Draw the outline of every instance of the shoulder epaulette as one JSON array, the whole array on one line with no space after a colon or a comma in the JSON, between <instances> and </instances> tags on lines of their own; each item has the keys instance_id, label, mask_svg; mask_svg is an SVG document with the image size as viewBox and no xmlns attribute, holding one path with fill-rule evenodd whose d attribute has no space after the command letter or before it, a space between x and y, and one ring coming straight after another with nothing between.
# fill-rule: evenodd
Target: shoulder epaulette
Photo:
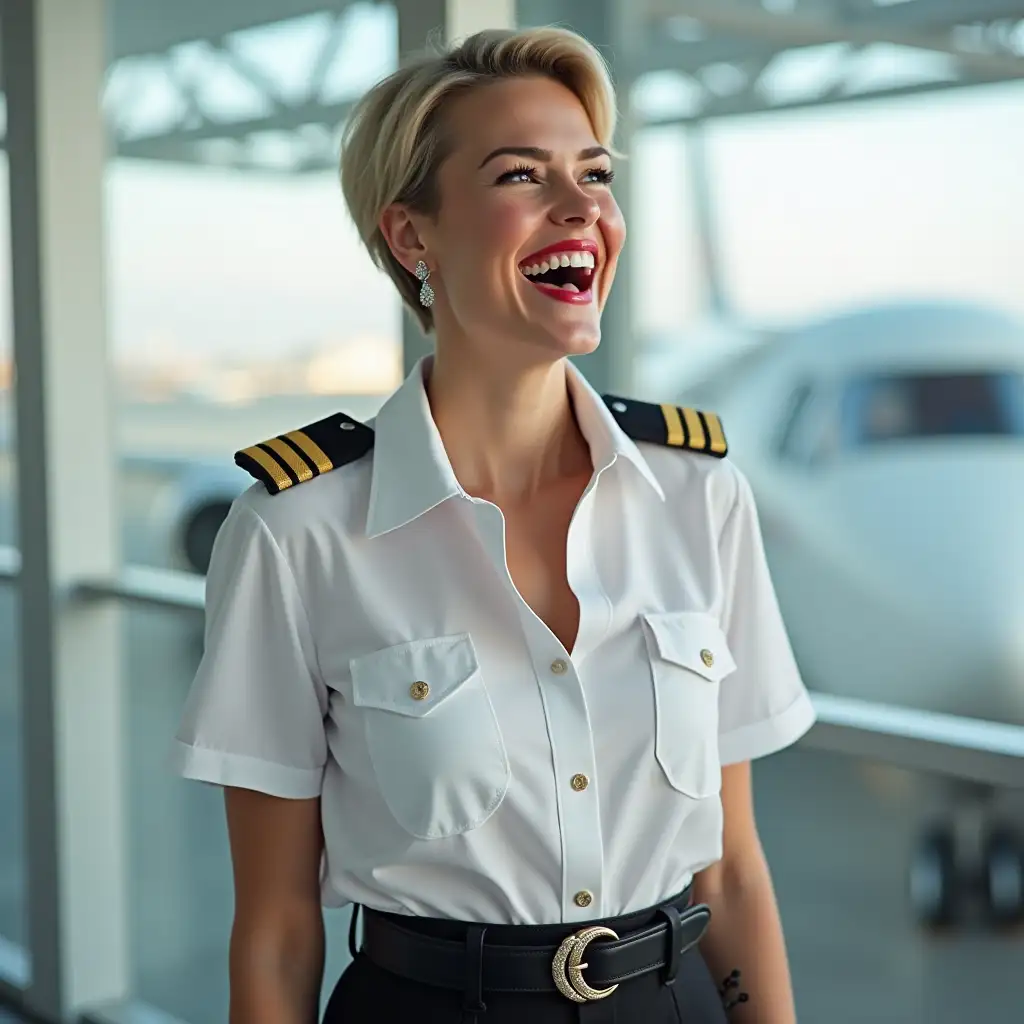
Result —
<instances>
[{"instance_id":1,"label":"shoulder epaulette","mask_svg":"<svg viewBox=\"0 0 1024 1024\"><path fill-rule=\"evenodd\" d=\"M603 399L624 432L634 440L679 448L721 458L728 454L728 445L720 419L716 414L670 404L656 404L604 394Z\"/></svg>"},{"instance_id":2,"label":"shoulder epaulette","mask_svg":"<svg viewBox=\"0 0 1024 1024\"><path fill-rule=\"evenodd\" d=\"M374 429L344 414L339 412L304 427L269 439L234 453L234 462L264 484L272 495L357 460L373 447Z\"/></svg>"}]
</instances>

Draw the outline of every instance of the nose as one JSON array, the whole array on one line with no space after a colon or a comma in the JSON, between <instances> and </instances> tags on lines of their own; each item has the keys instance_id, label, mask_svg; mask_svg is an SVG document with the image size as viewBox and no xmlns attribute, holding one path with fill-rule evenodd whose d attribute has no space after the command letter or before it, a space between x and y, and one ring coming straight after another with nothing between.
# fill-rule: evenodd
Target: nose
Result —
<instances>
[{"instance_id":1,"label":"nose","mask_svg":"<svg viewBox=\"0 0 1024 1024\"><path fill-rule=\"evenodd\" d=\"M563 188L551 210L550 216L553 222L561 226L587 227L596 223L600 215L600 207L596 199L578 186L574 181Z\"/></svg>"}]
</instances>

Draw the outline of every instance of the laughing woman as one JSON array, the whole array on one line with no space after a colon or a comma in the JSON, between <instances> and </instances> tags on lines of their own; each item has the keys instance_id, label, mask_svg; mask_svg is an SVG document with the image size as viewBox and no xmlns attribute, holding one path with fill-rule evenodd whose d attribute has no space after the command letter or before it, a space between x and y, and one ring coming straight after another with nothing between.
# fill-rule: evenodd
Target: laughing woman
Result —
<instances>
[{"instance_id":1,"label":"laughing woman","mask_svg":"<svg viewBox=\"0 0 1024 1024\"><path fill-rule=\"evenodd\" d=\"M612 191L614 100L605 65L588 42L565 30L480 33L445 54L421 58L371 89L353 113L343 141L342 190L364 243L435 343L369 425L338 414L243 450L235 459L258 479L235 503L218 537L208 575L206 648L176 742L179 772L224 787L237 902L229 952L232 1024L308 1024L317 1018L325 953L321 906L353 906L352 957L327 1002L326 1024L497 1024L595 1022L792 1024L795 1018L782 929L752 810L750 761L792 744L814 720L779 614L748 483L728 459L722 426L713 414L598 395L568 359L595 350L626 231Z\"/></svg>"}]
</instances>

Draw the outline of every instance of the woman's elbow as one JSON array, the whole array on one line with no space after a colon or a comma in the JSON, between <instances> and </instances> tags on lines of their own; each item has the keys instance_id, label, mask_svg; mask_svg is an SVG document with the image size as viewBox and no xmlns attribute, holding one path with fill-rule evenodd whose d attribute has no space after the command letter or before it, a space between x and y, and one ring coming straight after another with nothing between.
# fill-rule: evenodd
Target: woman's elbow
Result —
<instances>
[{"instance_id":1,"label":"woman's elbow","mask_svg":"<svg viewBox=\"0 0 1024 1024\"><path fill-rule=\"evenodd\" d=\"M232 928L229 957L230 1005L229 1024L313 1024L317 1019L324 964L325 939L322 913L318 904L312 902L308 907L294 908L274 919L255 921L237 913Z\"/></svg>"}]
</instances>

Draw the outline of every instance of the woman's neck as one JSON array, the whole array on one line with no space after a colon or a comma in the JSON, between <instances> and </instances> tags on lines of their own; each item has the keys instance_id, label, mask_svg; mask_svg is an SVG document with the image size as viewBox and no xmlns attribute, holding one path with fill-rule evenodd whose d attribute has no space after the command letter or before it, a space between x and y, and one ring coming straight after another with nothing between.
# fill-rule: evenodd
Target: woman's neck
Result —
<instances>
[{"instance_id":1,"label":"woman's neck","mask_svg":"<svg viewBox=\"0 0 1024 1024\"><path fill-rule=\"evenodd\" d=\"M553 483L592 471L591 454L573 413L564 359L513 368L490 359L475 359L463 351L447 359L443 351L435 355L425 384L431 411L456 477L467 493L502 504L527 501Z\"/></svg>"}]
</instances>

